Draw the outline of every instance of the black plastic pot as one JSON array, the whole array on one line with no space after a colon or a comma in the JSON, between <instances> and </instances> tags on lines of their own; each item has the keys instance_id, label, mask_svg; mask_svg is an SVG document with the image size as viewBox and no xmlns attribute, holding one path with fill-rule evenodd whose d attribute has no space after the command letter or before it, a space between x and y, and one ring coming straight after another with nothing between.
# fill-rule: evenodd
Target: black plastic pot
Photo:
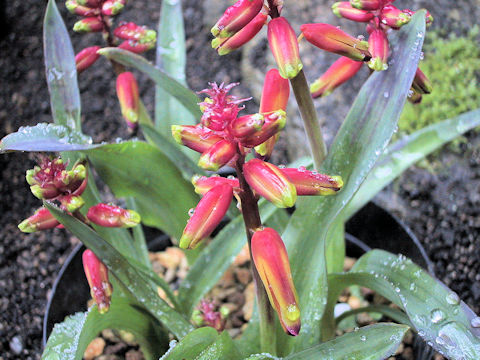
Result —
<instances>
[{"instance_id":1,"label":"black plastic pot","mask_svg":"<svg viewBox=\"0 0 480 360\"><path fill-rule=\"evenodd\" d=\"M346 233L347 246L346 251L348 256L357 258L367 251L374 248L384 249L393 253L400 253L410 258L433 275L433 265L428 258L424 249L418 240L408 228L402 222L389 212L374 203L370 202L349 220L346 225ZM43 339L44 345L55 323L63 321L65 317L76 312L86 310L86 304L90 297L88 284L84 276L81 257L84 247L80 244L72 252L65 262L54 284L51 296L47 306L43 327ZM150 250L161 251L168 245L168 237L157 237L149 246ZM419 342L415 353L419 354L427 350L423 342ZM431 355L427 352L425 356L418 355L417 359L429 359Z\"/></svg>"}]
</instances>

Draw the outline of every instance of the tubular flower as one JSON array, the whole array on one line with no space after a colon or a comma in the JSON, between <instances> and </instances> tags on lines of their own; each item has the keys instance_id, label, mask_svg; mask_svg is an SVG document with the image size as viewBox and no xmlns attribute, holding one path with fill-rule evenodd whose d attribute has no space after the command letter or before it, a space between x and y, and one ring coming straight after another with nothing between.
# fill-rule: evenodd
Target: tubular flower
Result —
<instances>
[{"instance_id":1,"label":"tubular flower","mask_svg":"<svg viewBox=\"0 0 480 360\"><path fill-rule=\"evenodd\" d=\"M97 32L101 32L104 28L104 25L100 18L98 17L88 17L78 21L74 24L73 30L76 32L83 33Z\"/></svg>"},{"instance_id":2,"label":"tubular flower","mask_svg":"<svg viewBox=\"0 0 480 360\"><path fill-rule=\"evenodd\" d=\"M253 135L258 131L262 129L263 124L265 123L265 117L261 114L250 114L252 115L247 115L234 119L230 124L230 128L229 130L232 135L238 138L242 138Z\"/></svg>"},{"instance_id":3,"label":"tubular flower","mask_svg":"<svg viewBox=\"0 0 480 360\"><path fill-rule=\"evenodd\" d=\"M79 4L77 1L73 0L68 0L65 5L70 12L74 14L87 17L90 16L95 16L100 14L100 9L93 7L84 6Z\"/></svg>"},{"instance_id":4,"label":"tubular flower","mask_svg":"<svg viewBox=\"0 0 480 360\"><path fill-rule=\"evenodd\" d=\"M192 178L192 183L194 186L196 194L204 195L210 190L215 187L222 184L227 184L232 187L234 192L238 192L240 189L240 187L238 179L232 178L227 178L219 176L213 176L209 177L196 175Z\"/></svg>"},{"instance_id":5,"label":"tubular flower","mask_svg":"<svg viewBox=\"0 0 480 360\"><path fill-rule=\"evenodd\" d=\"M321 77L311 84L310 91L312 93L312 97L316 98L329 95L333 90L351 78L359 71L363 64L362 62L352 60L346 57L342 57L329 67L329 68Z\"/></svg>"},{"instance_id":6,"label":"tubular flower","mask_svg":"<svg viewBox=\"0 0 480 360\"><path fill-rule=\"evenodd\" d=\"M195 247L204 239L209 236L220 223L227 211L233 197L233 188L228 184L219 184L207 192L200 201L195 209L186 226L179 242L179 246L184 249L191 249Z\"/></svg>"},{"instance_id":7,"label":"tubular flower","mask_svg":"<svg viewBox=\"0 0 480 360\"><path fill-rule=\"evenodd\" d=\"M292 207L295 203L297 198L297 194L295 186L290 181L282 172L279 168L272 164L263 161L259 159L252 159L245 163L243 167L244 175L247 182L254 191L265 198L279 208L285 208Z\"/></svg>"},{"instance_id":8,"label":"tubular flower","mask_svg":"<svg viewBox=\"0 0 480 360\"><path fill-rule=\"evenodd\" d=\"M417 68L417 69L414 80L412 84L412 86L415 90L416 91L421 94L430 94L432 90L432 85L430 81L427 77L420 69L421 68Z\"/></svg>"},{"instance_id":9,"label":"tubular flower","mask_svg":"<svg viewBox=\"0 0 480 360\"><path fill-rule=\"evenodd\" d=\"M102 9L102 14L106 16L114 16L119 14L124 9L126 2L126 0L106 0L103 2Z\"/></svg>"},{"instance_id":10,"label":"tubular flower","mask_svg":"<svg viewBox=\"0 0 480 360\"><path fill-rule=\"evenodd\" d=\"M251 242L251 250L254 263L259 274L272 306L277 313L281 324L285 332L289 335L296 336L299 334L301 325L300 315L300 311L298 303L298 297L293 282L287 252L284 243L276 231L271 228L264 228L254 232Z\"/></svg>"},{"instance_id":11,"label":"tubular flower","mask_svg":"<svg viewBox=\"0 0 480 360\"><path fill-rule=\"evenodd\" d=\"M137 42L141 44L144 43L151 43L156 41L156 31L145 28L147 27L140 26L132 22L127 22L129 23L124 23L117 27L114 31L114 35L121 39L127 40L131 40Z\"/></svg>"},{"instance_id":12,"label":"tubular flower","mask_svg":"<svg viewBox=\"0 0 480 360\"><path fill-rule=\"evenodd\" d=\"M343 186L343 179L339 176L332 176L316 173L318 172L306 170L304 166L299 168L283 168L279 170L294 184L298 196L319 195L335 195Z\"/></svg>"},{"instance_id":13,"label":"tubular flower","mask_svg":"<svg viewBox=\"0 0 480 360\"><path fill-rule=\"evenodd\" d=\"M271 20L268 25L268 37L269 45L277 64L281 76L286 79L291 79L296 77L303 67L299 54L299 47L296 35L292 27L284 17L279 17Z\"/></svg>"},{"instance_id":14,"label":"tubular flower","mask_svg":"<svg viewBox=\"0 0 480 360\"><path fill-rule=\"evenodd\" d=\"M261 129L258 130L250 135L239 139L241 145L247 148L251 148L259 145L263 143L281 131L285 127L286 123L286 113L282 110L278 110L270 113L265 114L265 122Z\"/></svg>"},{"instance_id":15,"label":"tubular flower","mask_svg":"<svg viewBox=\"0 0 480 360\"><path fill-rule=\"evenodd\" d=\"M91 46L93 47L88 47L79 52L75 57L75 61L76 65L77 73L81 73L82 72L88 68L96 62L100 56L97 52L102 47L98 46Z\"/></svg>"},{"instance_id":16,"label":"tubular flower","mask_svg":"<svg viewBox=\"0 0 480 360\"><path fill-rule=\"evenodd\" d=\"M98 307L98 311L102 314L106 313L109 309L113 289L108 277L108 269L91 250L88 249L84 251L82 257L83 265L85 274L90 287L91 295Z\"/></svg>"},{"instance_id":17,"label":"tubular flower","mask_svg":"<svg viewBox=\"0 0 480 360\"><path fill-rule=\"evenodd\" d=\"M376 29L369 35L369 50L371 54L371 58L367 65L372 69L376 71L380 71L388 69L389 44L386 33L380 29Z\"/></svg>"},{"instance_id":18,"label":"tubular flower","mask_svg":"<svg viewBox=\"0 0 480 360\"><path fill-rule=\"evenodd\" d=\"M140 104L139 93L138 85L134 75L130 72L124 72L118 75L116 85L117 96L119 100L122 114L127 124L130 129L134 129L137 125L139 117L139 108Z\"/></svg>"},{"instance_id":19,"label":"tubular flower","mask_svg":"<svg viewBox=\"0 0 480 360\"><path fill-rule=\"evenodd\" d=\"M381 18L381 23L395 29L398 29L409 22L411 18L410 14L404 12L392 5L386 5L382 10L380 20Z\"/></svg>"},{"instance_id":20,"label":"tubular flower","mask_svg":"<svg viewBox=\"0 0 480 360\"><path fill-rule=\"evenodd\" d=\"M198 152L202 153L206 151L213 145L222 140L221 136L217 135L211 130L200 125L195 126L183 125L172 125L172 134L176 142Z\"/></svg>"},{"instance_id":21,"label":"tubular flower","mask_svg":"<svg viewBox=\"0 0 480 360\"><path fill-rule=\"evenodd\" d=\"M211 30L212 36L226 38L232 36L247 25L261 10L263 6L263 0L238 0L235 4L229 7Z\"/></svg>"},{"instance_id":22,"label":"tubular flower","mask_svg":"<svg viewBox=\"0 0 480 360\"><path fill-rule=\"evenodd\" d=\"M101 203L91 207L88 211L86 216L88 220L97 225L104 227L118 227L127 228L135 226L139 224L141 220L140 216L137 212L132 210L128 210L112 205Z\"/></svg>"},{"instance_id":23,"label":"tubular flower","mask_svg":"<svg viewBox=\"0 0 480 360\"><path fill-rule=\"evenodd\" d=\"M338 28L328 24L317 23L315 24L305 24L301 26L301 31L307 40L314 45L324 50L348 57L354 60L361 61L370 57L368 50L368 42L353 37Z\"/></svg>"},{"instance_id":24,"label":"tubular flower","mask_svg":"<svg viewBox=\"0 0 480 360\"><path fill-rule=\"evenodd\" d=\"M60 224L56 219L50 212L47 208L42 207L35 211L34 215L31 216L20 223L17 227L23 232L28 233L32 233L41 230L49 229L54 228Z\"/></svg>"},{"instance_id":25,"label":"tubular flower","mask_svg":"<svg viewBox=\"0 0 480 360\"><path fill-rule=\"evenodd\" d=\"M384 4L386 0L350 0L350 4L355 8L363 10L377 10L381 8ZM395 0L390 0L393 1Z\"/></svg>"},{"instance_id":26,"label":"tubular flower","mask_svg":"<svg viewBox=\"0 0 480 360\"><path fill-rule=\"evenodd\" d=\"M368 22L373 19L374 15L373 13L355 8L347 1L337 2L332 5L332 10L334 14L338 17L358 22Z\"/></svg>"},{"instance_id":27,"label":"tubular flower","mask_svg":"<svg viewBox=\"0 0 480 360\"><path fill-rule=\"evenodd\" d=\"M231 161L235 157L236 153L236 146L234 143L227 140L220 140L203 153L198 162L198 166L206 170L216 171Z\"/></svg>"}]
</instances>

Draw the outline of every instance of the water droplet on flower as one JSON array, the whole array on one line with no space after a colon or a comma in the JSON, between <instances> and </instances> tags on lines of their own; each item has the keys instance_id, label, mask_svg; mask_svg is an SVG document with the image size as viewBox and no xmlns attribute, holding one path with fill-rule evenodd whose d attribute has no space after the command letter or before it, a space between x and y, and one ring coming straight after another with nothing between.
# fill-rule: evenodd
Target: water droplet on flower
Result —
<instances>
[{"instance_id":1,"label":"water droplet on flower","mask_svg":"<svg viewBox=\"0 0 480 360\"><path fill-rule=\"evenodd\" d=\"M196 209L192 208L190 210L189 208L188 214L190 217L194 215L195 210Z\"/></svg>"}]
</instances>

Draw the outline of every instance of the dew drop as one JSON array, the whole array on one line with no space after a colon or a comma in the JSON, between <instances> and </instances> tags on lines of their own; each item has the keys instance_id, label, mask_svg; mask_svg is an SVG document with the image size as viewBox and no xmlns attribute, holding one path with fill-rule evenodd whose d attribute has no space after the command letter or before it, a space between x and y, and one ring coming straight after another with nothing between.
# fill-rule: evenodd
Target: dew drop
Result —
<instances>
[{"instance_id":1,"label":"dew drop","mask_svg":"<svg viewBox=\"0 0 480 360\"><path fill-rule=\"evenodd\" d=\"M194 214L195 210L196 209L193 208L189 209L188 214L191 218Z\"/></svg>"},{"instance_id":2,"label":"dew drop","mask_svg":"<svg viewBox=\"0 0 480 360\"><path fill-rule=\"evenodd\" d=\"M473 318L472 319L470 323L473 328L480 328L480 317L477 316Z\"/></svg>"},{"instance_id":3,"label":"dew drop","mask_svg":"<svg viewBox=\"0 0 480 360\"><path fill-rule=\"evenodd\" d=\"M440 322L444 319L444 314L442 310L438 309L433 309L430 315L430 319L432 322L432 323L436 324Z\"/></svg>"},{"instance_id":4,"label":"dew drop","mask_svg":"<svg viewBox=\"0 0 480 360\"><path fill-rule=\"evenodd\" d=\"M368 339L367 338L365 335L361 335L363 336L360 336L360 340L363 342L364 342Z\"/></svg>"},{"instance_id":5,"label":"dew drop","mask_svg":"<svg viewBox=\"0 0 480 360\"><path fill-rule=\"evenodd\" d=\"M446 302L452 305L458 305L460 303L460 299L458 295L456 293L452 292L446 296Z\"/></svg>"}]
</instances>

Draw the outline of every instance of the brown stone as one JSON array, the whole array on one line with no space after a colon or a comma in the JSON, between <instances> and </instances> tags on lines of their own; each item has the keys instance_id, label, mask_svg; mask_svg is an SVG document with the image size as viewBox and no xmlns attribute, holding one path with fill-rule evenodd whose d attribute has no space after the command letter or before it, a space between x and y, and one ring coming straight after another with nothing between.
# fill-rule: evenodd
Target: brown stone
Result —
<instances>
[{"instance_id":1,"label":"brown stone","mask_svg":"<svg viewBox=\"0 0 480 360\"><path fill-rule=\"evenodd\" d=\"M84 359L87 360L92 360L96 357L102 354L106 344L105 340L102 338L98 337L94 339L93 339L87 347L84 353Z\"/></svg>"}]
</instances>

